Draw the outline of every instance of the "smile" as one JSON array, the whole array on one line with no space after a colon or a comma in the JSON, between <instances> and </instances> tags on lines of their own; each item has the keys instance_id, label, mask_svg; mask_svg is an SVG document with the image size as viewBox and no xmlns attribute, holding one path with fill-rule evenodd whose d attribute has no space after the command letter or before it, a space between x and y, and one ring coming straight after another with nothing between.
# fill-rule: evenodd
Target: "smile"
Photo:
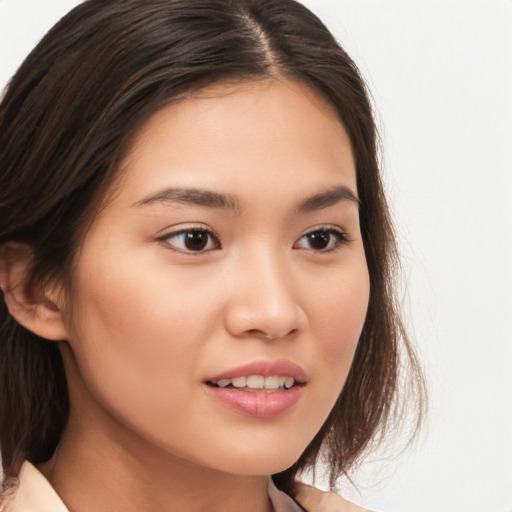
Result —
<instances>
[{"instance_id":1,"label":"smile","mask_svg":"<svg viewBox=\"0 0 512 512\"><path fill-rule=\"evenodd\" d=\"M258 361L227 370L204 381L204 388L207 393L215 402L244 415L260 418L274 418L282 415L292 410L300 399L309 381L307 373L299 366L291 361L283 360Z\"/></svg>"},{"instance_id":2,"label":"smile","mask_svg":"<svg viewBox=\"0 0 512 512\"><path fill-rule=\"evenodd\" d=\"M228 379L221 379L210 384L222 388L234 388L246 391L261 391L263 390L273 392L286 390L292 388L295 384L295 380L293 377L285 376L270 376L253 375L245 377L246 376Z\"/></svg>"}]
</instances>

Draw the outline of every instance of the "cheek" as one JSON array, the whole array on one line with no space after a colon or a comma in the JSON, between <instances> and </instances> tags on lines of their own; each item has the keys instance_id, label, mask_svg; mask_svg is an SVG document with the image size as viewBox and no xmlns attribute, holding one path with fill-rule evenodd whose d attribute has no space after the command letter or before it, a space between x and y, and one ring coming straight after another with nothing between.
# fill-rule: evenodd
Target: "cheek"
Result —
<instances>
[{"instance_id":1,"label":"cheek","mask_svg":"<svg viewBox=\"0 0 512 512\"><path fill-rule=\"evenodd\" d=\"M186 384L185 376L189 381L197 370L197 357L216 321L215 302L205 300L209 295L207 291L199 294L192 283L180 272L173 273L147 261L138 261L136 257L125 260L105 257L96 265L83 265L76 287L80 292L74 301L75 313L72 324L73 332L70 342L82 377L86 385L95 389L98 395L105 395L115 401L120 397L135 401L137 396L144 397L144 393L155 397L156 390L171 389L179 392ZM168 395L162 403L170 401ZM201 318L198 322L198 310ZM110 265L106 262L116 262Z\"/></svg>"},{"instance_id":2,"label":"cheek","mask_svg":"<svg viewBox=\"0 0 512 512\"><path fill-rule=\"evenodd\" d=\"M310 317L310 325L317 341L317 347L318 365L325 370L325 382L330 389L335 391L336 396L340 392L349 371L366 316L370 292L368 272L365 261L363 258L359 264L350 267L351 271L345 272L336 279L329 280L327 285L310 296L314 303Z\"/></svg>"},{"instance_id":3,"label":"cheek","mask_svg":"<svg viewBox=\"0 0 512 512\"><path fill-rule=\"evenodd\" d=\"M73 330L70 342L76 364L73 368L74 392L74 409L95 418L104 418L104 412L119 425L174 452L186 437L185 431L196 440L200 439L204 421L201 411L203 405L202 390L197 385L199 364L210 334L218 320L215 301L206 300L211 294L207 290L214 285L197 276L198 282L193 282L187 272L171 272L168 267L136 257L125 260L105 257L95 264L83 265L75 287L81 292L74 298ZM205 293L196 293L199 282ZM176 415L183 419L176 422Z\"/></svg>"},{"instance_id":4,"label":"cheek","mask_svg":"<svg viewBox=\"0 0 512 512\"><path fill-rule=\"evenodd\" d=\"M75 301L77 313L76 317L78 325L84 330L96 331L95 336L87 335L88 340L92 342L99 337L126 353L148 347L151 340L151 346L157 350L169 351L192 348L201 343L209 329L210 311L215 305L214 301L209 300L208 283L204 283L200 293L187 272L172 272L167 268L145 261L139 261L135 258L114 261L118 264L109 266L103 264L96 267L85 268L77 288L81 291ZM186 334L187 343L173 342L184 338L180 334ZM196 322L199 310L201 314L201 323ZM145 355L149 356L150 352L145 350ZM199 330L200 324L205 329Z\"/></svg>"},{"instance_id":5,"label":"cheek","mask_svg":"<svg viewBox=\"0 0 512 512\"><path fill-rule=\"evenodd\" d=\"M353 266L351 271L344 272L338 279L334 278L317 294L315 312L312 316L322 340L326 340L322 345L327 353L332 352L343 351L346 345L356 344L361 332L366 316L369 298L369 278L366 264L361 264Z\"/></svg>"}]
</instances>

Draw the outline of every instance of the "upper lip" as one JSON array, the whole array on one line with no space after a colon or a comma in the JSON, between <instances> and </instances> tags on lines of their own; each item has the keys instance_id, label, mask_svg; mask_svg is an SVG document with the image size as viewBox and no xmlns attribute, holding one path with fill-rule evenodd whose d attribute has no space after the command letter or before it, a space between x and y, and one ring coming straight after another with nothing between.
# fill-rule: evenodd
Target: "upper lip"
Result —
<instances>
[{"instance_id":1,"label":"upper lip","mask_svg":"<svg viewBox=\"0 0 512 512\"><path fill-rule=\"evenodd\" d=\"M278 360L270 361L260 360L227 370L206 379L206 382L216 382L222 379L230 379L240 377L256 375L265 377L276 376L280 376L293 377L297 382L304 383L308 381L308 376L304 369L297 364L287 360Z\"/></svg>"}]
</instances>

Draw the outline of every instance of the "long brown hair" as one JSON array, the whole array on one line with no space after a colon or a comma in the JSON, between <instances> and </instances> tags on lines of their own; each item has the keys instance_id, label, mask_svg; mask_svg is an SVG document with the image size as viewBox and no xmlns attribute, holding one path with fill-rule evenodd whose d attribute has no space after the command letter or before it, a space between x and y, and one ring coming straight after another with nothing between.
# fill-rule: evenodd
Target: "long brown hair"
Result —
<instances>
[{"instance_id":1,"label":"long brown hair","mask_svg":"<svg viewBox=\"0 0 512 512\"><path fill-rule=\"evenodd\" d=\"M284 77L304 82L326 98L338 113L352 142L356 164L361 226L370 277L371 291L367 316L349 376L329 418L294 466L273 477L279 487L291 492L296 473L315 464L320 456L329 464L332 484L356 462L376 438L397 422L399 379L405 364L421 410L423 383L417 361L404 331L394 297L394 275L397 263L395 240L379 172L376 129L367 90L355 64L316 16L294 0L88 0L69 13L43 38L12 79L0 106L0 246L11 240L27 244L33 249L32 283L53 277L68 280L72 260L88 219L116 173L123 152L144 120L164 105L214 82L229 79L253 80L268 77ZM51 458L65 427L69 411L65 372L57 345L23 328L10 316L3 300L0 306L0 437L5 480L15 479L25 459L37 464Z\"/></svg>"}]
</instances>

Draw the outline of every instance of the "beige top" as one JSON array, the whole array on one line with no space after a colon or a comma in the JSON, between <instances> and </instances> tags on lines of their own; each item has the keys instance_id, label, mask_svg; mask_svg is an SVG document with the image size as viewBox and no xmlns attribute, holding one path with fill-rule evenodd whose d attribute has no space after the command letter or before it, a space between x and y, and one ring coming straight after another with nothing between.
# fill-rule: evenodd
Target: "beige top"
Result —
<instances>
[{"instance_id":1,"label":"beige top","mask_svg":"<svg viewBox=\"0 0 512 512\"><path fill-rule=\"evenodd\" d=\"M20 473L20 482L15 494L4 504L0 508L0 512L69 512L64 504L45 477L29 462L25 462ZM289 496L276 488L271 479L269 479L269 496L274 508L275 512L365 512L365 510L347 501L343 498L333 493L326 493L305 484L299 484L296 498L301 506Z\"/></svg>"}]
</instances>

